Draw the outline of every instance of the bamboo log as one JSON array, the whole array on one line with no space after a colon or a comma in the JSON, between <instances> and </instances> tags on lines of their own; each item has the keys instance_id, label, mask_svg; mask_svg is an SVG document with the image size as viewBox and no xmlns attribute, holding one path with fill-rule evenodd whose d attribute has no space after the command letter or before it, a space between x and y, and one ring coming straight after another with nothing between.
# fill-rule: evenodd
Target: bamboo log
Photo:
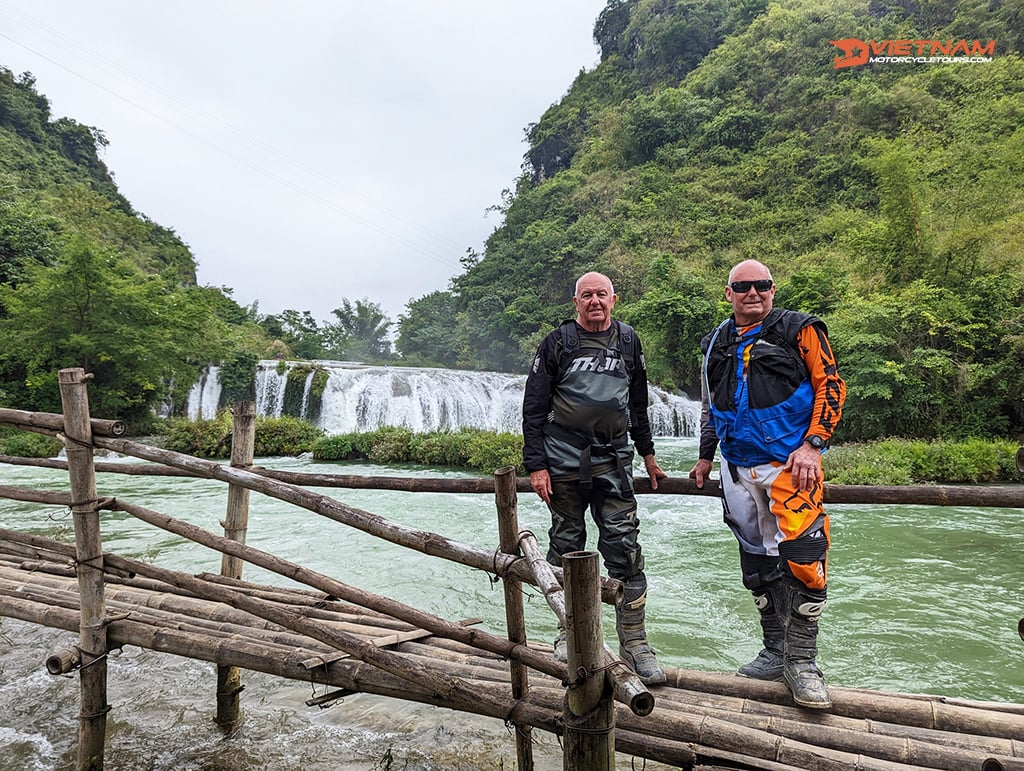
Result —
<instances>
[{"instance_id":1,"label":"bamboo log","mask_svg":"<svg viewBox=\"0 0 1024 771\"><path fill-rule=\"evenodd\" d=\"M78 649L62 649L47 658L45 664L47 671L53 675L66 674L79 667L81 663L80 655Z\"/></svg>"},{"instance_id":2,"label":"bamboo log","mask_svg":"<svg viewBox=\"0 0 1024 771\"><path fill-rule=\"evenodd\" d=\"M830 712L823 712L814 716L813 725L827 729L838 728L891 737L909 739L999 755L1024 757L1024 743L1012 739L938 730L909 725L835 715ZM659 690L659 704L668 708L679 708L697 711L708 708L723 712L743 713L750 716L759 716L804 721L809 717L806 710L748 699L673 688Z\"/></svg>"},{"instance_id":3,"label":"bamboo log","mask_svg":"<svg viewBox=\"0 0 1024 771\"><path fill-rule=\"evenodd\" d=\"M822 489L826 503L853 504L893 504L1017 508L1024 507L1024 489L1019 485L904 485L897 486L842 485L826 483ZM251 471L266 478L300 486L331 488L389 490L412 492L446 492L464 494L492 494L495 488L491 478L443 478L340 475L274 470L254 466ZM649 480L639 477L633 481L636 494L687 495L710 497L722 497L719 480L707 480L702 488L697 488L695 481L685 477L672 477L660 480L657 491L651 489ZM162 466L98 462L95 470L107 473L184 477L203 477L201 473ZM65 468L65 461L0 455L0 463L48 468ZM532 492L528 477L517 477L516 488L519 493Z\"/></svg>"},{"instance_id":4,"label":"bamboo log","mask_svg":"<svg viewBox=\"0 0 1024 771\"><path fill-rule=\"evenodd\" d=\"M241 723L240 694L244 687L241 682L240 669L229 666L218 666L217 671L216 699L217 703L215 722L228 736L235 731ZM230 464L233 468L250 468L254 457L256 404L252 401L243 401L233 405L233 431ZM246 539L249 509L249 490L234 484L229 484L224 525L224 538L244 544ZM243 560L227 554L222 554L221 575L238 580L242 577Z\"/></svg>"},{"instance_id":5,"label":"bamboo log","mask_svg":"<svg viewBox=\"0 0 1024 771\"><path fill-rule=\"evenodd\" d=\"M871 756L900 763L950 771L960 771L966 768L981 768L987 754L975 747L969 749L943 745L907 737L895 737L855 730L822 720L812 721L775 716L737 713L691 703L685 706L689 714L710 716L769 733L827 748Z\"/></svg>"},{"instance_id":6,"label":"bamboo log","mask_svg":"<svg viewBox=\"0 0 1024 771\"><path fill-rule=\"evenodd\" d=\"M1015 713L976 709L956 704L945 704L941 700L911 699L879 693L865 692L837 686L828 686L833 703L830 714L877 720L932 729L1007 738L1024 742L1024 717ZM666 668L669 685L677 688L749 698L768 703L793 705L791 694L784 684L737 677L731 674L701 672L690 670Z\"/></svg>"},{"instance_id":7,"label":"bamboo log","mask_svg":"<svg viewBox=\"0 0 1024 771\"><path fill-rule=\"evenodd\" d=\"M634 715L623 707L615 710L616 731L623 730L641 731L646 735L683 741L792 765L799 768L817 771L847 771L854 768L863 771L905 771L921 767L833 749L790 739L709 716L698 716L679 711L669 711L659 706L649 715L642 717ZM558 689L534 688L532 700L540 705L555 706L561 699Z\"/></svg>"},{"instance_id":8,"label":"bamboo log","mask_svg":"<svg viewBox=\"0 0 1024 771\"><path fill-rule=\"evenodd\" d=\"M609 681L603 676L603 650L600 599L597 589L600 570L598 552L572 552L562 556L565 579L565 625L568 647L568 669L571 677L564 702L563 721L565 725L564 752L564 768L568 770L609 771L614 768L615 742L614 709Z\"/></svg>"},{"instance_id":9,"label":"bamboo log","mask_svg":"<svg viewBox=\"0 0 1024 771\"><path fill-rule=\"evenodd\" d=\"M197 527L137 506L111 500L109 505L157 526L218 550L232 553L250 562L289 578L321 589L331 594L406 620L416 626L508 658L515 657L534 668L561 679L566 676L565 666L534 650L482 631L464 627L387 598L351 587L339 581L244 545L229 541ZM0 529L0 537L59 550L65 546L36 536ZM199 596L208 597L214 590L224 588L198 579L183 583L177 580L169 582L188 588ZM116 567L139 566L139 574L166 580L151 566L122 558L114 558L111 564Z\"/></svg>"},{"instance_id":10,"label":"bamboo log","mask_svg":"<svg viewBox=\"0 0 1024 771\"><path fill-rule=\"evenodd\" d=\"M377 612L362 606L340 602L330 594L301 587L283 587L257 584L237 579L231 579L215 574L201 572L196 576L210 582L243 589L252 595L273 601L310 606L312 612L319 610L334 613L359 614L365 617L373 617L376 624L396 629L405 629L414 628L410 624L383 613Z\"/></svg>"},{"instance_id":11,"label":"bamboo log","mask_svg":"<svg viewBox=\"0 0 1024 771\"><path fill-rule=\"evenodd\" d=\"M498 519L499 544L503 553L516 557L520 556L517 535L519 530L514 466L505 466L494 472L495 501ZM521 582L511 577L504 577L503 588L508 638L516 644L525 645L528 640L526 631ZM517 771L531 771L534 767L531 726L516 724ZM521 661L509 660L512 695L517 700L526 698L529 693L529 680L527 667Z\"/></svg>"},{"instance_id":12,"label":"bamboo log","mask_svg":"<svg viewBox=\"0 0 1024 771\"><path fill-rule=\"evenodd\" d=\"M879 698L883 698L887 705L887 710L893 717L894 722L899 723L902 717L916 718L922 707L927 707L929 712L935 712L940 718L939 722L950 722L948 718L942 718L943 713L948 710L949 705L924 701L925 697L904 698L900 699L869 694L869 698L860 700L871 707L876 706ZM992 735L1005 736L1008 722L1012 730L1014 722L1020 724L1019 717L1012 714L996 714L994 719L984 711L962 706L956 706L957 717L954 727L987 724L996 725ZM729 684L734 689L738 686L747 685L776 690L785 693L785 689L775 684L756 683L731 676L702 673L686 672L686 677L692 680L699 680L712 685L719 684ZM862 693L846 689L836 688L837 710L842 713L846 700L843 696L849 691L850 696L859 697ZM51 546L51 552L64 545L43 541L40 546ZM865 710L860 704L860 711L867 711L872 717L877 717L877 711L871 709ZM679 679L679 672L670 670L669 674L673 681ZM960 728L969 732L969 728ZM998 753L998 749L992 748Z\"/></svg>"},{"instance_id":13,"label":"bamboo log","mask_svg":"<svg viewBox=\"0 0 1024 771\"><path fill-rule=\"evenodd\" d=\"M973 742L978 745L973 749L997 755L1010 755L1016 751L1011 740L1006 740L1003 746L990 746L985 742L984 737L973 737ZM689 694L669 688L658 689L664 695L665 700L662 704L662 708L668 708L670 704L690 695L705 700L709 699L706 694ZM829 715L816 716L815 724L808 729L810 732L813 728L828 729L835 725L843 726L839 719ZM480 674L479 666L472 674L467 676L492 678L489 674ZM753 709L760 707L771 707L775 705L764 705L752 704L748 702L747 706ZM791 716L799 715L801 711L790 708L787 713ZM428 660L441 657L427 653L423 656ZM878 724L873 721L871 730L876 732ZM924 739L935 740L935 737L914 737ZM965 736L964 740L971 742L971 737ZM400 650L405 651L407 646L400 646ZM421 644L410 644L411 648ZM817 736L811 732L808 736ZM911 698L905 701L913 701Z\"/></svg>"},{"instance_id":14,"label":"bamboo log","mask_svg":"<svg viewBox=\"0 0 1024 771\"><path fill-rule=\"evenodd\" d=\"M304 502L289 501L334 520L397 544L501 576L509 575L527 583L533 581L529 571L515 558L495 552L489 552L448 539L436 534L405 527L377 515L347 506L330 498L295 488L289 493ZM0 485L0 497L19 500L66 506L71 499L66 493L46 492ZM604 576L602 580L602 601L614 604L622 591L621 582ZM267 488L256 481L251 488L282 500L289 499L275 493L274 481L262 480L270 484ZM235 470L211 463L229 476ZM246 472L250 481L260 478L252 472ZM220 478L221 474L211 473L210 478ZM347 512L351 512L354 518L349 520ZM190 457L174 453L183 459Z\"/></svg>"},{"instance_id":15,"label":"bamboo log","mask_svg":"<svg viewBox=\"0 0 1024 771\"><path fill-rule=\"evenodd\" d=\"M989 740L985 737L961 735L935 731L923 731L910 737L914 741L906 742L884 738L880 746L867 732L886 734L885 727L873 720L868 727L861 721L822 714L811 723L802 722L807 713L793 708L776 708L768 715L761 710L775 705L761 705L732 697L716 697L695 692L661 689L663 708L686 709L697 714L715 715L770 732L830 747L851 749L846 734L857 730L863 737L856 740L856 748L867 753L919 763L934 768L958 768L981 763L983 754L1011 756L1017 753L1011 740ZM478 656L463 654L439 655L437 648L423 643L398 646L397 650L408 655L421 656L426 661L442 659L453 662L453 671L465 678L504 682L505 676L498 658L491 662L494 666L481 665ZM172 621L174 613L153 614L137 607L131 615L132 619L158 625L170 625L179 630L198 629L194 611L187 617L192 623ZM23 597L45 604L77 608L77 595L70 591L63 591L64 599L34 586L18 593ZM253 639L295 648L302 646L309 648L314 642L300 635L264 635L262 629L255 628L249 631ZM951 754L929 757L921 752L934 752L925 742L939 744L954 743L973 751L975 755ZM224 636L243 635L245 627L230 625ZM723 713L742 709L752 713L731 718ZM124 608L108 596L108 608L115 612ZM200 633L220 635L221 629L199 629ZM0 577L0 592L11 589ZM317 665L323 664L323 658L318 658ZM375 644L380 645L385 641L375 640Z\"/></svg>"},{"instance_id":16,"label":"bamboo log","mask_svg":"<svg viewBox=\"0 0 1024 771\"><path fill-rule=\"evenodd\" d=\"M108 560L117 566L188 588L199 595L243 609L338 648L365 662L394 675L412 686L430 692L436 697L460 705L471 704L486 705L492 714L511 720L525 720L533 711L525 701L517 701L509 711L508 700L497 697L491 692L473 688L472 684L460 678L409 661L394 653L377 648L350 635L326 628L320 623L294 617L271 603L250 598L239 592L224 587L207 584L193 577L130 559L108 555ZM554 721L549 717L543 723L551 728Z\"/></svg>"},{"instance_id":17,"label":"bamboo log","mask_svg":"<svg viewBox=\"0 0 1024 771\"><path fill-rule=\"evenodd\" d=\"M116 616L129 617L133 620L169 628L228 639L236 637L248 637L259 641L298 648L314 646L309 655L321 657L336 652L329 646L319 646L307 636L293 633L286 630L280 631L280 627L269 629L265 627L213 622L193 615L183 615L179 612L166 611L142 607L135 604L116 601L108 599L107 606L109 617ZM78 611L80 607L78 592L55 590L38 587L17 587L6 581L0 581L0 596L20 598ZM364 637L379 645L382 638Z\"/></svg>"},{"instance_id":18,"label":"bamboo log","mask_svg":"<svg viewBox=\"0 0 1024 771\"><path fill-rule=\"evenodd\" d=\"M28 412L14 409L0 408L0 423L28 429L45 429L47 433L55 434L65 430L65 415L50 413ZM123 421L90 418L89 423L92 434L116 437L126 435L127 427ZM61 370L65 372L72 372L75 370Z\"/></svg>"},{"instance_id":19,"label":"bamboo log","mask_svg":"<svg viewBox=\"0 0 1024 771\"><path fill-rule=\"evenodd\" d=\"M991 762L988 767L995 768L1001 767L1010 768L1015 761L1013 759L1001 758L986 758L986 762L992 761ZM660 731L670 732L673 737L677 736L675 723L678 718L674 713L666 716L664 719L668 721L672 726L668 728L662 728L654 732L655 736ZM559 704L561 700L561 689L557 688L549 688L547 689L550 693L549 702L555 705ZM646 736L647 729L644 726L650 727L649 722L647 721L639 721L637 724L641 726L639 730L644 731ZM624 710L619 711L623 713L620 720L628 722L630 718L629 714ZM48 607L42 606L41 613L52 613L54 609ZM666 700L658 710L659 714L663 712L668 712L663 705L668 703ZM876 766L872 764L866 765L861 764L860 768L871 768ZM69 622L66 628L74 628L74 622ZM118 621L111 624L112 628L116 628L116 625L122 622ZM977 767L973 765L964 765L963 768ZM538 694L538 698L542 698L544 697L543 693ZM905 769L907 765L900 765L899 768ZM801 766L807 768L813 768L817 766ZM11 613L14 617L20 617L15 613ZM173 652L181 653L181 650L177 650ZM760 767L756 765L752 765L749 767ZM1001 765L992 765L992 763L997 763ZM822 731L821 734L827 733L827 731ZM322 673L318 670L317 675ZM617 734L619 729L617 728ZM649 754L647 757L651 757ZM408 694L405 695L407 698ZM154 646L146 646L150 647ZM218 659L210 659L214 660ZM767 767L771 766L763 766Z\"/></svg>"},{"instance_id":20,"label":"bamboo log","mask_svg":"<svg viewBox=\"0 0 1024 771\"><path fill-rule=\"evenodd\" d=\"M251 471L226 467L220 464L122 439L95 439L100 445L124 454L192 471L197 475L240 485L301 507L390 542L502 576L510 573L519 580L530 581L527 572L516 558L459 543L438 534L407 527L390 521L378 515L349 506L326 496L261 476ZM605 577L602 581L604 601L613 601L620 582Z\"/></svg>"},{"instance_id":21,"label":"bamboo log","mask_svg":"<svg viewBox=\"0 0 1024 771\"><path fill-rule=\"evenodd\" d=\"M92 377L80 368L59 370L58 380L64 414L63 427L72 499L71 505L75 535L75 556L81 605L79 650L82 664L80 671L80 719L78 737L77 770L102 770L106 729L107 699L106 640L104 596L104 564L93 463L92 436L86 381Z\"/></svg>"},{"instance_id":22,"label":"bamboo log","mask_svg":"<svg viewBox=\"0 0 1024 771\"><path fill-rule=\"evenodd\" d=\"M247 469L251 467L254 457L256 404L252 401L244 401L233 405L233 434L230 463L233 468ZM236 484L229 484L226 516L223 525L225 538L244 544L246 540L247 526L248 522L249 490ZM241 579L244 562L240 559L227 554L222 554L221 576L237 579Z\"/></svg>"},{"instance_id":23,"label":"bamboo log","mask_svg":"<svg viewBox=\"0 0 1024 771\"><path fill-rule=\"evenodd\" d=\"M497 710L492 707L490 700L472 700L462 703L453 702L438 694L421 689L354 659L349 659L312 671L304 670L290 650L254 645L245 640L237 640L229 648L216 640L182 634L174 630L156 630L129 620L119 620L111 623L109 631L112 647L135 645L157 651L190 657L307 682L312 678L316 683L408 701L413 701L503 719L513 711L518 719L557 735L562 733L558 709L540 707L526 702L517 703L506 693ZM616 737L622 751L681 768L692 768L694 761L694 752L682 742L656 739L625 731ZM47 626L68 629L77 629L76 614L66 610L41 607L37 611L47 619ZM38 623L39 618L27 602L12 599L9 616ZM754 768L777 768L773 766L750 766ZM780 766L777 771L791 771Z\"/></svg>"}]
</instances>

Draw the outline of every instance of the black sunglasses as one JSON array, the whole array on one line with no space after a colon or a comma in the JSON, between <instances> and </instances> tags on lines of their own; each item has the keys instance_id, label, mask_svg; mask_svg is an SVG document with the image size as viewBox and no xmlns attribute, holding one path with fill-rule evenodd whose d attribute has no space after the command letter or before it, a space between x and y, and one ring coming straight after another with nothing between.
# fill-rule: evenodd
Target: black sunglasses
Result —
<instances>
[{"instance_id":1,"label":"black sunglasses","mask_svg":"<svg viewBox=\"0 0 1024 771\"><path fill-rule=\"evenodd\" d=\"M732 291L741 294L748 293L751 287L755 288L757 292L768 292L772 287L774 282L770 279L753 280L744 280L731 282L730 287Z\"/></svg>"}]
</instances>

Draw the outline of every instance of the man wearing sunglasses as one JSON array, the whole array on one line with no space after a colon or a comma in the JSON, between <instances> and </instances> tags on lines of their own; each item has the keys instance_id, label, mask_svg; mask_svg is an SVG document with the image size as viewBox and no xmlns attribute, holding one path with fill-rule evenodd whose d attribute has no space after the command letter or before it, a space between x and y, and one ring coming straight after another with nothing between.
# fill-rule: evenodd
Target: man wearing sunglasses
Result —
<instances>
[{"instance_id":1,"label":"man wearing sunglasses","mask_svg":"<svg viewBox=\"0 0 1024 771\"><path fill-rule=\"evenodd\" d=\"M733 307L733 315L702 340L702 420L698 461L689 474L700 488L711 471L716 448L721 450L724 518L738 540L743 584L751 592L760 616L764 647L754 660L738 669L740 676L786 682L799 706L820 709L832 707L828 691L816 662L818 621L827 599L827 557L830 544L830 521L823 508L821 455L838 423L845 398L845 382L839 377L823 321L807 314L772 307L776 288L768 268L756 260L746 260L733 267L724 294Z\"/></svg>"}]
</instances>

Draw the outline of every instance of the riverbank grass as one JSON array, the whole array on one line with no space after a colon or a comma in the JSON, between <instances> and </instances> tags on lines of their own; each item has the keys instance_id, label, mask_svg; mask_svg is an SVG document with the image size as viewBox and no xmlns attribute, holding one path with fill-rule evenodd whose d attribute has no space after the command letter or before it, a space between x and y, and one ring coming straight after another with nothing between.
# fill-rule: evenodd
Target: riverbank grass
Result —
<instances>
[{"instance_id":1,"label":"riverbank grass","mask_svg":"<svg viewBox=\"0 0 1024 771\"><path fill-rule=\"evenodd\" d=\"M1016 456L1019 444L1005 440L928 441L899 439L886 439L874 442L840 445L832 448L822 457L826 481L835 484L864 485L889 485L942 484L1020 482L1021 478L1016 469Z\"/></svg>"}]
</instances>

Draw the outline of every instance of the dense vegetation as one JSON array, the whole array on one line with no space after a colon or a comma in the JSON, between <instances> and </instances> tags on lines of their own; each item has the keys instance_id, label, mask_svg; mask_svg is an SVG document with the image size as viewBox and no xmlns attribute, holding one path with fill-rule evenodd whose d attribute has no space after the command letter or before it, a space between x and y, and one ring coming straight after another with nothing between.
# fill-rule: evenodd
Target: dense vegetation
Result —
<instances>
[{"instance_id":1,"label":"dense vegetation","mask_svg":"<svg viewBox=\"0 0 1024 771\"><path fill-rule=\"evenodd\" d=\"M698 365L697 339L728 311L719 302L729 267L744 258L757 257L772 267L779 286L777 304L819 314L827 321L850 395L840 437L850 440L887 436L1013 436L1024 424L1024 124L1024 62L1020 57L1020 5L937 2L928 4L790 0L782 3L620 0L609 3L595 27L603 62L593 71L581 73L566 96L530 128L527 164L484 255L453 282L462 350L490 368L519 369L541 336L564 315L574 276L592 266L609 272L621 297L620 312L642 332L656 380L696 393ZM995 39L997 54L987 64L877 65L835 70L830 39Z\"/></svg>"},{"instance_id":2,"label":"dense vegetation","mask_svg":"<svg viewBox=\"0 0 1024 771\"><path fill-rule=\"evenodd\" d=\"M618 313L641 331L653 380L666 387L696 393L699 337L728 312L721 293L729 266L751 256L770 264L779 287L777 304L818 314L827 322L850 396L838 439L1019 437L1024 430L1024 71L1021 4L894 0L609 0L593 28L602 62L577 77L564 96L528 128L523 172L502 200L502 221L480 254L469 253L449 289L411 301L397 325L398 362L523 372L540 338L570 312L571 284L585 270L597 268L611 275L621 298ZM166 396L166 384L188 382L201 362L218 359L242 386L254 358L270 356L388 359L390 322L371 301L340 301L333 322L321 325L305 310L264 317L218 290L194 287L194 262L177 236L131 211L99 158L103 133L65 118L53 120L31 77L0 72L0 331L7 341L0 353L0 402L33 409L51 409L58 366L89 366L106 394L97 413L138 418ZM880 64L834 69L839 38L996 41L991 61L983 64ZM72 314L60 303L71 297L83 300ZM82 270L96 271L88 283L76 282Z\"/></svg>"}]
</instances>

